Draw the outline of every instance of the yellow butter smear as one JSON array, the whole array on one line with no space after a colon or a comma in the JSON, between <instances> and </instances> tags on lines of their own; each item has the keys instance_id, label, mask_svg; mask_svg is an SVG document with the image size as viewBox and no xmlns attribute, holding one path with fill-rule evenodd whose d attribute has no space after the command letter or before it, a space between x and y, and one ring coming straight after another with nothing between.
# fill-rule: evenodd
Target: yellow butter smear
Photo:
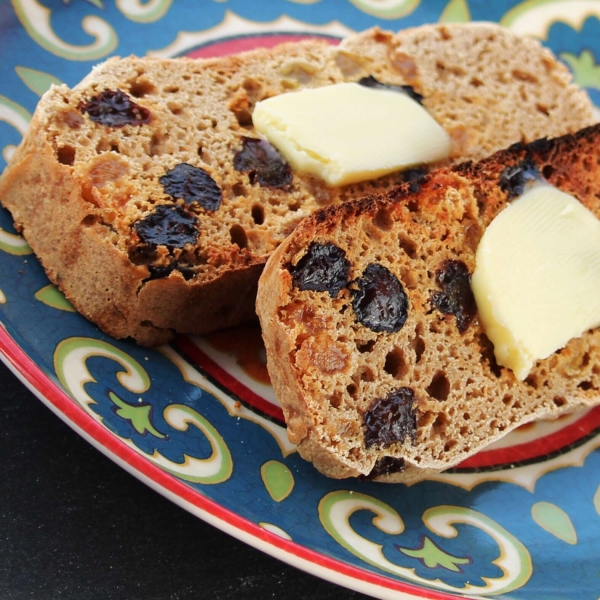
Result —
<instances>
[{"instance_id":1,"label":"yellow butter smear","mask_svg":"<svg viewBox=\"0 0 600 600\"><path fill-rule=\"evenodd\" d=\"M510 368L519 379L525 379L537 360L545 358L588 330L600 326L600 220L573 197L548 184L539 183L510 204L492 221L482 237L476 253L476 267L471 280L481 322L487 335L493 344L497 363Z\"/></svg>"},{"instance_id":2,"label":"yellow butter smear","mask_svg":"<svg viewBox=\"0 0 600 600\"><path fill-rule=\"evenodd\" d=\"M375 178L411 166L438 161L449 156L451 143L448 134L419 103L401 92L370 88L354 83L341 83L323 87L282 94L257 103L253 112L253 126L279 151L295 171L314 175L322 179L328 184L337 186Z\"/></svg>"}]
</instances>

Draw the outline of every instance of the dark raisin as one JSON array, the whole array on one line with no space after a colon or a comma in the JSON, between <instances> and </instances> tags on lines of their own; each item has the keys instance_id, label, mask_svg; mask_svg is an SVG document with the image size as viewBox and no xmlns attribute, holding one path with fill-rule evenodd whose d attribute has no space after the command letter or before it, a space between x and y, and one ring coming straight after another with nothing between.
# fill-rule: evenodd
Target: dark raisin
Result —
<instances>
[{"instance_id":1,"label":"dark raisin","mask_svg":"<svg viewBox=\"0 0 600 600\"><path fill-rule=\"evenodd\" d=\"M396 442L402 443L408 435L414 442L416 435L416 411L414 407L415 396L413 390L407 386L392 391L386 398L375 400L364 416L365 438L365 446L368 448L375 445L386 447Z\"/></svg>"},{"instance_id":2,"label":"dark raisin","mask_svg":"<svg viewBox=\"0 0 600 600\"><path fill-rule=\"evenodd\" d=\"M369 88L390 90L406 94L421 105L424 98L421 94L417 93L412 86L406 85L385 84L380 82L372 76L362 78L358 82L359 84Z\"/></svg>"},{"instance_id":3,"label":"dark raisin","mask_svg":"<svg viewBox=\"0 0 600 600\"><path fill-rule=\"evenodd\" d=\"M175 248L183 248L187 243L195 244L198 234L197 219L180 206L166 205L158 205L154 212L143 219L136 222L133 226L142 244L146 244L150 251L160 245L164 245L171 250Z\"/></svg>"},{"instance_id":4,"label":"dark raisin","mask_svg":"<svg viewBox=\"0 0 600 600\"><path fill-rule=\"evenodd\" d=\"M150 273L150 280L162 278L167 277L174 271L179 271L183 276L185 280L189 280L193 278L195 274L193 268L174 265L163 266L147 265Z\"/></svg>"},{"instance_id":5,"label":"dark raisin","mask_svg":"<svg viewBox=\"0 0 600 600\"><path fill-rule=\"evenodd\" d=\"M403 176L403 181L409 184L410 193L415 194L419 192L421 187L421 180L424 176L428 174L428 170L424 168L417 168L406 169L402 174Z\"/></svg>"},{"instance_id":6,"label":"dark raisin","mask_svg":"<svg viewBox=\"0 0 600 600\"><path fill-rule=\"evenodd\" d=\"M423 177L428 174L428 170L426 168L418 167L407 169L402 172L404 182L410 182L415 181Z\"/></svg>"},{"instance_id":7,"label":"dark raisin","mask_svg":"<svg viewBox=\"0 0 600 600\"><path fill-rule=\"evenodd\" d=\"M134 103L127 94L119 90L115 91L109 90L105 90L96 96L91 98L88 102L80 102L79 107L82 113L87 113L92 121L104 125L115 127L121 127L125 125L138 125L149 123L151 119L151 115L149 110Z\"/></svg>"},{"instance_id":8,"label":"dark raisin","mask_svg":"<svg viewBox=\"0 0 600 600\"><path fill-rule=\"evenodd\" d=\"M211 176L201 168L185 163L180 163L161 177L159 179L166 193L176 199L182 199L188 204L196 202L203 208L210 211L216 211L220 207L222 199L222 193L220 188Z\"/></svg>"},{"instance_id":9,"label":"dark raisin","mask_svg":"<svg viewBox=\"0 0 600 600\"><path fill-rule=\"evenodd\" d=\"M243 148L235 154L233 163L236 170L248 174L251 183L257 183L263 187L282 188L292 183L292 173L289 166L274 146L265 140L253 138L242 137Z\"/></svg>"},{"instance_id":10,"label":"dark raisin","mask_svg":"<svg viewBox=\"0 0 600 600\"><path fill-rule=\"evenodd\" d=\"M306 253L295 266L289 268L293 281L293 285L302 291L306 290L317 291L328 291L331 297L336 298L340 292L348 283L350 264L344 251L332 243L320 244L312 242Z\"/></svg>"},{"instance_id":11,"label":"dark raisin","mask_svg":"<svg viewBox=\"0 0 600 600\"><path fill-rule=\"evenodd\" d=\"M358 289L353 291L352 305L359 322L375 332L396 332L400 330L406 321L408 313L408 298L402 285L395 275L382 265L369 264L363 273L362 277L356 281Z\"/></svg>"},{"instance_id":12,"label":"dark raisin","mask_svg":"<svg viewBox=\"0 0 600 600\"><path fill-rule=\"evenodd\" d=\"M477 309L470 283L471 276L466 266L462 261L454 260L446 260L436 272L436 281L443 291L432 293L432 305L443 313L455 316L458 329L462 333L466 330L476 314Z\"/></svg>"},{"instance_id":13,"label":"dark raisin","mask_svg":"<svg viewBox=\"0 0 600 600\"><path fill-rule=\"evenodd\" d=\"M404 459L390 456L384 456L376 461L376 462L369 474L359 476L359 479L364 480L371 480L383 475L402 472L405 468L405 463Z\"/></svg>"},{"instance_id":14,"label":"dark raisin","mask_svg":"<svg viewBox=\"0 0 600 600\"><path fill-rule=\"evenodd\" d=\"M507 193L509 201L523 194L528 185L542 178L538 167L531 157L527 157L513 166L506 167L500 175L499 184L501 189Z\"/></svg>"}]
</instances>

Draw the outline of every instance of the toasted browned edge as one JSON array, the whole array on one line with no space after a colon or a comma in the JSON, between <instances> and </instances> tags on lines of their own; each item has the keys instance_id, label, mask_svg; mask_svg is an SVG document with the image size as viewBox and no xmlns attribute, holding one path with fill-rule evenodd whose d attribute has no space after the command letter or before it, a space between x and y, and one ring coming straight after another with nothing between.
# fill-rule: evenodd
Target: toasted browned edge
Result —
<instances>
[{"instance_id":1,"label":"toasted browned edge","mask_svg":"<svg viewBox=\"0 0 600 600\"><path fill-rule=\"evenodd\" d=\"M28 145L5 172L0 182L0 197L4 206L12 213L15 225L40 259L49 279L61 289L67 298L82 315L94 322L104 331L117 338L134 337L141 345L156 345L170 340L180 324L192 322L196 324L196 333L200 334L212 329L255 318L253 307L258 277L262 266L262 260L234 272L225 274L208 285L196 286L187 282L180 276L171 276L167 283L159 279L149 281L148 267L131 264L127 253L120 251L105 238L106 232L89 217L81 198L81 188L68 166L58 164L46 142L40 148L39 139L34 147ZM163 293L165 284L170 288L168 295ZM145 315L141 322L138 314Z\"/></svg>"},{"instance_id":2,"label":"toasted browned edge","mask_svg":"<svg viewBox=\"0 0 600 600\"><path fill-rule=\"evenodd\" d=\"M476 189L480 203L480 218L486 227L507 203L506 196L492 195L486 196L486 190L497 188L500 175L505 168L518 163L527 157L534 158L548 182L574 195L600 218L600 123L571 134L549 140L541 139L528 144L517 144L477 163L468 162L449 168L444 168L425 176L419 183L417 192L411 183L402 185L388 193L321 209L306 218L269 258L259 282L257 300L257 313L260 319L267 356L269 374L277 397L281 403L288 428L288 436L291 442L297 444L299 453L330 478L342 478L366 475L338 458L334 450L325 446L314 434L302 386L298 382L299 376L288 357L295 353L296 348L278 318L279 307L284 305L293 284L288 267L300 260L312 240L362 216L373 216L384 207L392 216L395 209L408 202L414 203L413 210L427 211L428 203L434 202L449 187ZM452 467L457 464L417 464L406 460L404 471L378 477L376 481L412 483ZM484 441L472 449L468 456L473 455L483 447L508 433L514 428L541 417L554 418L581 406L589 406L590 402L581 401L560 407L554 406L542 415L532 414L523 418L496 438ZM585 171L594 173L599 186L594 190L588 189L580 175ZM593 401L600 402L600 396Z\"/></svg>"},{"instance_id":3,"label":"toasted browned edge","mask_svg":"<svg viewBox=\"0 0 600 600\"><path fill-rule=\"evenodd\" d=\"M102 233L99 225L77 205L77 196L80 185L69 173L69 167L54 160L52 149L37 134L25 138L0 180L0 201L13 215L16 225L41 261L51 281L57 285L80 313L97 324L105 332L117 338L132 337L142 345L156 345L169 340L179 331L198 335L255 319L254 304L257 281L266 260L265 256L247 255L246 263L224 271L208 284L199 284L194 280L186 281L177 271L170 275L167 286L165 280L150 280L146 267L130 265L126 256L108 243L101 249ZM207 67L223 63L234 68L248 55L269 56L273 50L258 49L246 53L204 60ZM42 99L29 127L30 132L41 131L43 120L49 117ZM57 213L43 200L42 195L59 199L62 209ZM368 34L390 36L374 28L356 36L356 40L368 39ZM101 65L82 80L82 85L92 80L107 67ZM280 45L276 51L285 52L293 43ZM432 25L418 28L436 30L444 26ZM499 27L495 24L481 22L482 27ZM40 173L46 173L43 181ZM153 58L149 60L169 60Z\"/></svg>"},{"instance_id":4,"label":"toasted browned edge","mask_svg":"<svg viewBox=\"0 0 600 600\"><path fill-rule=\"evenodd\" d=\"M60 289L81 315L115 338L132 338L142 346L154 346L170 341L178 332L198 335L256 320L255 305L257 282L267 257L246 253L244 265L237 264L223 270L207 284L196 280L186 281L177 270L166 279L152 279L146 266L133 264L126 253L119 250L105 238L106 232L85 209L85 202L81 201L82 184L68 166L57 162L54 150L43 135L45 121L52 120L52 109L43 96L35 111L25 136L0 178L0 203L11 212L16 230L22 234L42 264L50 281ZM203 60L207 68L216 65L236 67L248 56L270 56L274 50L261 48L242 53ZM88 83L104 73L119 57L112 57L89 73L74 89ZM281 44L274 51L285 52L286 48L311 44L330 47L325 41L315 40ZM163 59L149 57L151 61L174 60L196 62L189 58Z\"/></svg>"}]
</instances>

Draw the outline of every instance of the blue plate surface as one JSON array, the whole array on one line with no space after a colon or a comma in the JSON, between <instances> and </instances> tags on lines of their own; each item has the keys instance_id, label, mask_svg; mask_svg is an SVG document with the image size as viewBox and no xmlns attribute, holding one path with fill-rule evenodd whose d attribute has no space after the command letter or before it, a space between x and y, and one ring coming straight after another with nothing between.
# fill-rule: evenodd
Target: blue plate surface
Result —
<instances>
[{"instance_id":1,"label":"blue plate surface","mask_svg":"<svg viewBox=\"0 0 600 600\"><path fill-rule=\"evenodd\" d=\"M237 537L296 566L356 590L382 598L475 598L491 596L515 599L597 599L600 594L600 420L598 409L523 428L453 471L410 487L325 479L301 459L286 439L281 413L265 375L258 330L252 328L200 338L179 338L174 344L150 351L106 336L78 314L52 285L26 243L13 229L10 214L0 208L0 351L5 361L26 380L44 402L79 433L137 477L188 510ZM576 82L586 88L595 104L600 106L600 0L497 0L492 3L470 0L188 0L0 0L0 171L5 166L26 129L39 97L54 82L77 83L94 65L112 55L210 56L312 35L336 38L376 25L393 30L429 22L482 20L497 21L522 34L538 38L570 66Z\"/></svg>"}]
</instances>

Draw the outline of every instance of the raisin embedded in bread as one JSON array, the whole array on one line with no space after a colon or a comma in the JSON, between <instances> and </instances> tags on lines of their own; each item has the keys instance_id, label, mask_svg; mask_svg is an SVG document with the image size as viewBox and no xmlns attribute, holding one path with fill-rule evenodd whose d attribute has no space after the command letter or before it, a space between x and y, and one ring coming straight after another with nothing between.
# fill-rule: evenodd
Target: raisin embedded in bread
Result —
<instances>
[{"instance_id":1,"label":"raisin embedded in bread","mask_svg":"<svg viewBox=\"0 0 600 600\"><path fill-rule=\"evenodd\" d=\"M600 330L590 330L536 365L523 382L495 362L493 349L480 324L470 284L479 239L492 220L523 188L532 170L556 187L572 195L600 218L600 124L573 135L514 146L482 161L439 170L391 192L319 210L305 220L269 259L259 283L257 305L267 352L269 373L286 417L290 439L298 445L299 453L325 474L336 478L363 476L385 481L415 481L453 466L520 425L537 418L554 418L575 408L594 405L600 401Z\"/></svg>"},{"instance_id":2,"label":"raisin embedded in bread","mask_svg":"<svg viewBox=\"0 0 600 600\"><path fill-rule=\"evenodd\" d=\"M49 274L78 310L114 337L132 337L146 346L166 341L176 332L201 334L253 318L257 279L268 257L302 219L319 207L382 191L416 175L414 170L339 188L327 187L321 180L292 172L277 152L252 129L252 112L256 101L290 91L348 81L408 86L452 137L451 163L484 156L508 144L572 132L592 122L591 104L585 93L573 86L567 69L536 41L520 38L494 24L423 26L393 34L374 29L348 38L335 48L321 41L309 41L210 60L139 58L111 59L97 67L76 88L53 87L41 100L24 139L0 181L0 198Z\"/></svg>"}]
</instances>

